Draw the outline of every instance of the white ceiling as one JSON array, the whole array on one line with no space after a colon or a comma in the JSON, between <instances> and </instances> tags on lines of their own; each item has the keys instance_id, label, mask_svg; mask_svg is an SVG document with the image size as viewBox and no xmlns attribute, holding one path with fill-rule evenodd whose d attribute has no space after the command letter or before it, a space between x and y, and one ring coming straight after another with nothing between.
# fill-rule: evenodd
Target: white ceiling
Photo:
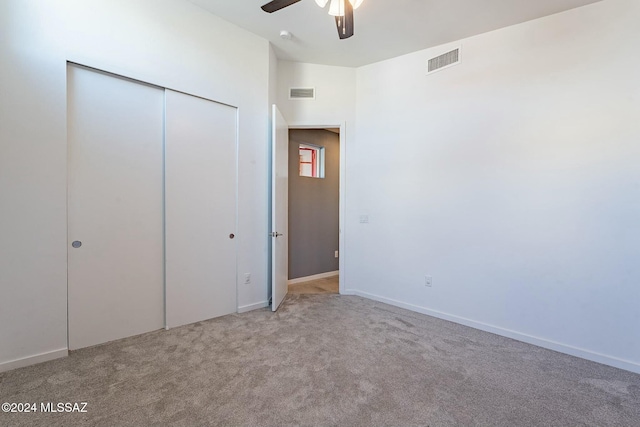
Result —
<instances>
[{"instance_id":1,"label":"white ceiling","mask_svg":"<svg viewBox=\"0 0 640 427\"><path fill-rule=\"evenodd\" d=\"M601 0L366 0L355 12L355 36L345 40L339 40L334 18L317 6L314 0L304 0L272 14L264 13L259 7L270 0L188 0L228 21L269 40L273 45L277 56L281 59L301 62L356 67L442 44L593 3ZM281 29L293 33L293 39L288 41L279 37Z\"/></svg>"}]
</instances>

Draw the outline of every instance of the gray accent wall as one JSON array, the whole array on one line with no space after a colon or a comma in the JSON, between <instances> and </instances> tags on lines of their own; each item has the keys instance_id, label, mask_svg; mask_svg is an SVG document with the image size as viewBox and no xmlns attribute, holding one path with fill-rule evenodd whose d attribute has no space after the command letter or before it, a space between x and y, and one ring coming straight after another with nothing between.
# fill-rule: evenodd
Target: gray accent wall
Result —
<instances>
[{"instance_id":1,"label":"gray accent wall","mask_svg":"<svg viewBox=\"0 0 640 427\"><path fill-rule=\"evenodd\" d=\"M334 255L338 249L339 237L339 181L340 163L339 134L321 129L290 129L289 135L289 280L339 270L339 260ZM301 143L325 147L325 178L299 177L299 147Z\"/></svg>"}]
</instances>

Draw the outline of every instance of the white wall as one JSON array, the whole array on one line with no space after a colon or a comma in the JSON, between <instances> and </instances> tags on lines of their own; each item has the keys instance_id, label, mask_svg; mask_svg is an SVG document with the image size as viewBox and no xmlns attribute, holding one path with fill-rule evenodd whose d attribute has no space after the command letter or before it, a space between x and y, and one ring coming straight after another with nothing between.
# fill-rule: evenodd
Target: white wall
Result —
<instances>
[{"instance_id":1,"label":"white wall","mask_svg":"<svg viewBox=\"0 0 640 427\"><path fill-rule=\"evenodd\" d=\"M356 70L351 68L285 61L278 61L278 106L286 120L291 124L304 124L308 122L315 124L339 124L346 121L352 126L355 118L355 94ZM289 100L289 87L315 87L316 100Z\"/></svg>"},{"instance_id":2,"label":"white wall","mask_svg":"<svg viewBox=\"0 0 640 427\"><path fill-rule=\"evenodd\" d=\"M640 261L640 74L639 35L640 3L635 0L607 0L582 8L463 40L462 64L426 77L426 60L458 44L422 51L360 68L357 72L357 143L349 161L349 205L347 251L350 278L348 285L354 292L640 373ZM358 215L369 214L370 224L358 224ZM433 275L433 288L424 287L425 275Z\"/></svg>"},{"instance_id":3,"label":"white wall","mask_svg":"<svg viewBox=\"0 0 640 427\"><path fill-rule=\"evenodd\" d=\"M238 272L253 272L251 285L239 285L238 298L241 308L260 306L266 302L266 235L267 193L264 183L267 176L267 141L269 82L269 46L267 41L229 24L187 2L174 0L63 0L52 2L33 0L5 0L0 3L0 94L0 285L0 370L65 354L67 346L66 277L66 60L72 61L227 103L239 107L239 179Z\"/></svg>"}]
</instances>

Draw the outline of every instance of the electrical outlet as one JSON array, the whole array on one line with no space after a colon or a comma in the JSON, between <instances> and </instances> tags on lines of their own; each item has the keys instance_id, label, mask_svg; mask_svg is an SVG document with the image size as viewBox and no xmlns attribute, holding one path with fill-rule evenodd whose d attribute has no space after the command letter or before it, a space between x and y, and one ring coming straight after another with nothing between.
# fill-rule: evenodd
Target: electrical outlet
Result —
<instances>
[{"instance_id":1,"label":"electrical outlet","mask_svg":"<svg viewBox=\"0 0 640 427\"><path fill-rule=\"evenodd\" d=\"M251 282L251 273L245 273L244 278L244 284L250 284Z\"/></svg>"},{"instance_id":2,"label":"electrical outlet","mask_svg":"<svg viewBox=\"0 0 640 427\"><path fill-rule=\"evenodd\" d=\"M336 250L334 254L334 256L335 258L339 258L339 251Z\"/></svg>"},{"instance_id":3,"label":"electrical outlet","mask_svg":"<svg viewBox=\"0 0 640 427\"><path fill-rule=\"evenodd\" d=\"M359 219L359 222L362 224L368 224L369 222L369 216L367 215L361 215Z\"/></svg>"},{"instance_id":4,"label":"electrical outlet","mask_svg":"<svg viewBox=\"0 0 640 427\"><path fill-rule=\"evenodd\" d=\"M431 276L425 276L425 286L428 287L432 287L433 280Z\"/></svg>"}]
</instances>

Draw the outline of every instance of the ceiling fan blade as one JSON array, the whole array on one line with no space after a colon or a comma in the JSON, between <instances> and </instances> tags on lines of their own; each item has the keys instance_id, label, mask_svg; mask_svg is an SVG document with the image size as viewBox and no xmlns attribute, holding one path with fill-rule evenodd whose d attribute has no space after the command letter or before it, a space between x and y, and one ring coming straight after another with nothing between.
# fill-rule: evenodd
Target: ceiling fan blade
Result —
<instances>
[{"instance_id":1,"label":"ceiling fan blade","mask_svg":"<svg viewBox=\"0 0 640 427\"><path fill-rule=\"evenodd\" d=\"M341 39L345 39L350 37L354 35L354 19L353 6L349 0L344 0L345 12L344 16L340 17L341 16L335 16L336 24L340 40Z\"/></svg>"},{"instance_id":2,"label":"ceiling fan blade","mask_svg":"<svg viewBox=\"0 0 640 427\"><path fill-rule=\"evenodd\" d=\"M274 0L266 4L261 7L263 11L270 13L272 13L301 1L302 0Z\"/></svg>"}]
</instances>

